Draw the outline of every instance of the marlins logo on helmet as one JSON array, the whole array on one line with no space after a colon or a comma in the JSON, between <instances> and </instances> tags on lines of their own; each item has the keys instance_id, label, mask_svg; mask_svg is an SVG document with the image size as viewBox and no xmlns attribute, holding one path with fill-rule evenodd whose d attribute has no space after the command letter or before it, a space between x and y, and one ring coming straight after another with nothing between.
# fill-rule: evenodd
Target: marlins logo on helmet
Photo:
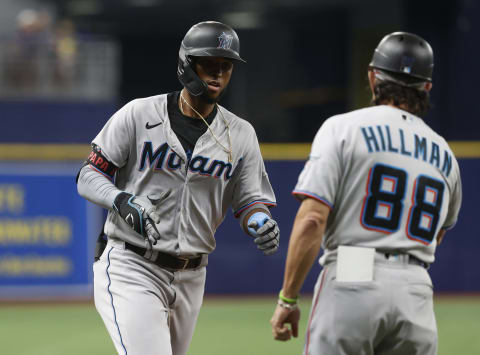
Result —
<instances>
[{"instance_id":1,"label":"marlins logo on helmet","mask_svg":"<svg viewBox=\"0 0 480 355\"><path fill-rule=\"evenodd\" d=\"M230 48L232 44L233 36L225 33L226 32L222 32L222 34L218 37L219 41L219 48L227 49L231 49Z\"/></svg>"}]
</instances>

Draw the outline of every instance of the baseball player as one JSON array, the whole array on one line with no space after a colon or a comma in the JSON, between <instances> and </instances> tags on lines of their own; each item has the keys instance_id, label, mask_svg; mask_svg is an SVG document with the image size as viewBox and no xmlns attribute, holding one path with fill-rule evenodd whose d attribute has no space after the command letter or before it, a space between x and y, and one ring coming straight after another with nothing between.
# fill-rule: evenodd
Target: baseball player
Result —
<instances>
[{"instance_id":1,"label":"baseball player","mask_svg":"<svg viewBox=\"0 0 480 355\"><path fill-rule=\"evenodd\" d=\"M435 250L449 228L455 224L461 202L461 184L458 164L446 141L432 130L419 116L429 108L429 92L432 87L433 53L429 44L417 35L404 32L395 32L384 37L376 48L367 73L375 106L328 118L319 130L313 142L310 156L292 193L301 201L290 239L283 285L271 322L274 339L287 340L298 335L299 310L296 304L301 287L321 247L325 250L319 262L324 266L316 284L305 341L304 355L361 354L437 354L437 332L432 299L432 283L427 270L434 259Z\"/></svg>"},{"instance_id":2,"label":"baseball player","mask_svg":"<svg viewBox=\"0 0 480 355\"><path fill-rule=\"evenodd\" d=\"M179 52L178 77L183 86L182 91L134 100L115 113L92 142L92 151L78 175L78 191L83 197L109 210L104 230L107 240L106 244L99 239L97 254L98 260L94 264L94 295L96 307L106 326L118 353L126 355L152 355L185 354L191 340L203 297L208 254L215 249L214 233L231 207L245 232L253 237L259 249L266 255L274 254L279 244L279 229L268 210L277 204L262 159L256 135L252 126L217 103L229 82L234 64L243 61L239 54L239 40L235 31L227 25L217 22L202 22L193 26L184 37Z\"/></svg>"}]
</instances>

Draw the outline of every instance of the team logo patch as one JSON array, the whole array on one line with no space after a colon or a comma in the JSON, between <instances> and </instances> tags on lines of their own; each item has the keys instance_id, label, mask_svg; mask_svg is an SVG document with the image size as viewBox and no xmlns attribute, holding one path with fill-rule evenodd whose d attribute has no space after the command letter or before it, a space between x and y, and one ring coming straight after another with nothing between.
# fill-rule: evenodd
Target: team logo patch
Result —
<instances>
[{"instance_id":1,"label":"team logo patch","mask_svg":"<svg viewBox=\"0 0 480 355\"><path fill-rule=\"evenodd\" d=\"M415 58L407 56L402 56L401 61L401 71L405 73L410 74L415 60Z\"/></svg>"},{"instance_id":2,"label":"team logo patch","mask_svg":"<svg viewBox=\"0 0 480 355\"><path fill-rule=\"evenodd\" d=\"M223 33L218 37L219 41L219 45L218 48L229 49L230 49L233 39L233 35L227 34L225 32L221 32Z\"/></svg>"}]
</instances>

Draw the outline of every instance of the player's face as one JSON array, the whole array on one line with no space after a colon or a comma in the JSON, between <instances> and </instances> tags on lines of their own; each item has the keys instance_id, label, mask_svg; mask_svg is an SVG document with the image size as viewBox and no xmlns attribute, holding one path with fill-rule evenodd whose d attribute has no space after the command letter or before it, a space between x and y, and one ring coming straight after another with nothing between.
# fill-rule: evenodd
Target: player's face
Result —
<instances>
[{"instance_id":1,"label":"player's face","mask_svg":"<svg viewBox=\"0 0 480 355\"><path fill-rule=\"evenodd\" d=\"M205 96L214 101L217 101L227 86L230 80L233 68L233 64L231 60L221 57L200 57L195 61L196 65L196 71L201 80L207 83L208 89Z\"/></svg>"}]
</instances>

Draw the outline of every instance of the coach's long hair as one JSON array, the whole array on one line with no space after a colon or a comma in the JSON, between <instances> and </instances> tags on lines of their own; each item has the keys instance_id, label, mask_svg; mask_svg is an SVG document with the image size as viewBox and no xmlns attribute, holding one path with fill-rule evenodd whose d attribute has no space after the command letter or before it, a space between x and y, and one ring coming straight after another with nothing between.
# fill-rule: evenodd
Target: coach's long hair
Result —
<instances>
[{"instance_id":1,"label":"coach's long hair","mask_svg":"<svg viewBox=\"0 0 480 355\"><path fill-rule=\"evenodd\" d=\"M374 96L371 102L372 105L381 105L390 103L398 107L404 107L409 112L417 116L420 116L424 114L431 108L429 91L419 90L415 88L403 86L390 81L379 81L374 88Z\"/></svg>"}]
</instances>

